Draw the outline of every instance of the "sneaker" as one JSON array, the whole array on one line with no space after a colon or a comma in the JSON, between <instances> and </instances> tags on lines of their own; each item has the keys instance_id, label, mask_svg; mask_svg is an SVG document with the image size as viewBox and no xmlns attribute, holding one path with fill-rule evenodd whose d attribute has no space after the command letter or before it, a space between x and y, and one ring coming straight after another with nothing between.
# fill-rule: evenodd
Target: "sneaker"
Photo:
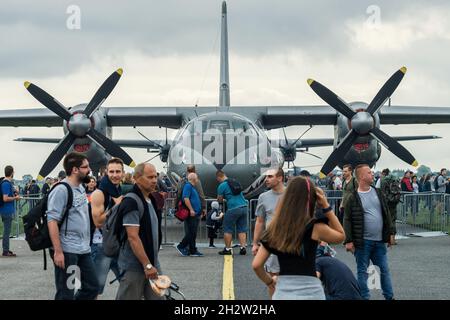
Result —
<instances>
[{"instance_id":1,"label":"sneaker","mask_svg":"<svg viewBox=\"0 0 450 320\"><path fill-rule=\"evenodd\" d=\"M246 255L247 252L245 247L241 247L240 250L239 254L242 255Z\"/></svg>"},{"instance_id":2,"label":"sneaker","mask_svg":"<svg viewBox=\"0 0 450 320\"><path fill-rule=\"evenodd\" d=\"M197 251L191 254L190 255L190 256L195 257L202 257L205 255L203 254L197 250Z\"/></svg>"},{"instance_id":3,"label":"sneaker","mask_svg":"<svg viewBox=\"0 0 450 320\"><path fill-rule=\"evenodd\" d=\"M6 251L4 252L3 252L2 256L7 257L16 257L16 254L11 251Z\"/></svg>"},{"instance_id":4,"label":"sneaker","mask_svg":"<svg viewBox=\"0 0 450 320\"><path fill-rule=\"evenodd\" d=\"M209 248L215 248L217 247L213 244L211 244L210 243Z\"/></svg>"},{"instance_id":5,"label":"sneaker","mask_svg":"<svg viewBox=\"0 0 450 320\"><path fill-rule=\"evenodd\" d=\"M175 247L178 252L179 252L181 256L189 256L189 250L188 252L187 248L183 248L178 245Z\"/></svg>"},{"instance_id":6,"label":"sneaker","mask_svg":"<svg viewBox=\"0 0 450 320\"><path fill-rule=\"evenodd\" d=\"M223 250L218 252L219 255L232 255L232 250L230 249L231 250L227 250L225 247Z\"/></svg>"}]
</instances>

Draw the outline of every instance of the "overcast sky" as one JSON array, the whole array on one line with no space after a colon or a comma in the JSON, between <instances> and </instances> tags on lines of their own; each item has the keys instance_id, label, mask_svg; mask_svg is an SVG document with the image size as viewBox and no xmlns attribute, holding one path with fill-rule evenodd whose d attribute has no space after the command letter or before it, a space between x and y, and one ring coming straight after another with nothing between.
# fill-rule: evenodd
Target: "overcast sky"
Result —
<instances>
[{"instance_id":1,"label":"overcast sky","mask_svg":"<svg viewBox=\"0 0 450 320\"><path fill-rule=\"evenodd\" d=\"M125 70L119 83L104 105L109 106L207 106L218 105L220 1L204 0L135 1L131 2L93 1L39 1L3 0L0 15L0 110L42 107L23 87L23 81L27 80L37 84L69 107L89 100L108 75L120 66ZM307 85L306 78L314 78L327 86L348 102L358 100L369 102L392 73L404 65L409 71L392 97L392 105L450 106L450 19L450 2L442 1L321 1L229 0L228 4L231 98L231 105L306 105L323 103ZM63 137L62 128L0 128L2 152L0 165L13 164L16 169L16 178L28 173L35 176L55 145L12 142L15 137ZM386 126L381 129L392 135L433 134L443 136L442 140L401 143L415 155L419 162L435 169L450 165L450 125L416 125ZM408 168L406 164L384 149L376 168ZM332 126L317 126L307 134L306 138L329 137L334 133ZM141 139L134 128L115 128L113 138ZM73 12L66 13L71 4L80 9L80 29L69 29L66 22L75 22ZM126 149L137 163L152 157L143 150ZM299 154L295 164L300 166L322 164L314 158ZM151 138L164 138L164 129L138 128ZM325 159L333 149L328 147L310 150ZM306 128L294 127L287 130L290 138L295 138ZM156 165L162 170L162 164L156 160Z\"/></svg>"}]
</instances>

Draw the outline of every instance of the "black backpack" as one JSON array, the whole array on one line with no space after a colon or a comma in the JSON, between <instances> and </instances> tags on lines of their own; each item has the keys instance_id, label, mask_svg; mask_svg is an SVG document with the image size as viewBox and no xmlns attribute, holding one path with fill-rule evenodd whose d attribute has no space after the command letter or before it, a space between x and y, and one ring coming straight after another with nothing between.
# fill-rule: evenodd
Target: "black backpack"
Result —
<instances>
[{"instance_id":1,"label":"black backpack","mask_svg":"<svg viewBox=\"0 0 450 320\"><path fill-rule=\"evenodd\" d=\"M69 211L72 206L73 198L73 192L71 186L64 182L60 182L55 184L48 194L43 199L39 201L37 205L30 210L26 215L22 217L24 226L25 238L31 250L34 251L43 250L44 260L44 270L46 270L46 258L45 249L52 247L52 244L47 223L47 210L48 198L50 194L55 188L57 185L62 184L68 189L68 202L66 206L66 209L59 224L60 227L67 217ZM67 223L66 225L66 233L67 231Z\"/></svg>"},{"instance_id":2,"label":"black backpack","mask_svg":"<svg viewBox=\"0 0 450 320\"><path fill-rule=\"evenodd\" d=\"M438 192L439 187L438 180L439 177L443 175L439 174L434 180L433 182L434 186L435 192Z\"/></svg>"},{"instance_id":3,"label":"black backpack","mask_svg":"<svg viewBox=\"0 0 450 320\"><path fill-rule=\"evenodd\" d=\"M233 195L239 195L242 191L242 187L240 183L235 179L231 178L229 178L228 177L227 182L230 188Z\"/></svg>"},{"instance_id":4,"label":"black backpack","mask_svg":"<svg viewBox=\"0 0 450 320\"><path fill-rule=\"evenodd\" d=\"M120 204L116 204L109 210L108 210L105 222L101 229L102 237L103 235L103 241L102 245L105 256L110 257L118 257L121 246L124 244L124 239L121 238L121 234L122 226L119 225L118 211ZM144 205L138 195L133 192L128 192L123 198L132 198L137 204L138 210L143 216L145 213Z\"/></svg>"},{"instance_id":5,"label":"black backpack","mask_svg":"<svg viewBox=\"0 0 450 320\"><path fill-rule=\"evenodd\" d=\"M400 181L397 179L391 176L387 176L382 180L381 185L381 189L387 201L390 205L395 205L399 203L401 199L401 194Z\"/></svg>"}]
</instances>

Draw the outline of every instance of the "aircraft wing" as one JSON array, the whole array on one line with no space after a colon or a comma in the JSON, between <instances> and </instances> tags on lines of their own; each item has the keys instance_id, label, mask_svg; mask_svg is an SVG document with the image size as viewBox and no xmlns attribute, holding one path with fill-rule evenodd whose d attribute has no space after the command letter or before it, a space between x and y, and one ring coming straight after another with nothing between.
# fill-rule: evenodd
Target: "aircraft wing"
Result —
<instances>
[{"instance_id":1,"label":"aircraft wing","mask_svg":"<svg viewBox=\"0 0 450 320\"><path fill-rule=\"evenodd\" d=\"M444 123L450 123L450 107L439 107L417 106L385 106L380 110L379 115L381 124L421 124Z\"/></svg>"},{"instance_id":2,"label":"aircraft wing","mask_svg":"<svg viewBox=\"0 0 450 320\"><path fill-rule=\"evenodd\" d=\"M318 105L316 106L262 106L258 107L242 106L231 107L230 111L244 116L253 121L259 121L264 129L273 129L295 125L332 125L336 124L337 112L329 106ZM217 107L163 107L105 107L108 126L149 126L166 127L176 129L181 127L183 123L203 114L216 111ZM385 124L417 124L450 123L450 107L385 106L379 111L380 123ZM50 110L42 108L35 109L0 110L0 126L17 127L21 126L30 127L38 126L43 127L62 126L62 120Z\"/></svg>"},{"instance_id":3,"label":"aircraft wing","mask_svg":"<svg viewBox=\"0 0 450 320\"><path fill-rule=\"evenodd\" d=\"M45 127L62 126L63 120L57 115L48 109L40 108L34 109L28 109L6 110L0 110L0 126L17 127L23 126L26 127Z\"/></svg>"},{"instance_id":4,"label":"aircraft wing","mask_svg":"<svg viewBox=\"0 0 450 320\"><path fill-rule=\"evenodd\" d=\"M250 107L231 107L230 111L244 115L251 119L259 119L262 125L266 129L273 129L295 125L332 125L336 124L337 114L335 110L329 106L323 105L315 106L284 106ZM444 123L450 123L450 107L409 106L385 106L380 109L379 115L381 124L421 124Z\"/></svg>"},{"instance_id":5,"label":"aircraft wing","mask_svg":"<svg viewBox=\"0 0 450 320\"><path fill-rule=\"evenodd\" d=\"M123 126L127 127L136 126L147 126L166 127L176 129L180 128L184 122L194 118L198 115L215 111L216 107L208 107L196 108L192 107L105 107L107 118L107 124L110 126ZM0 126L9 127L54 127L56 126L61 127L63 123L62 119L57 115L48 109L44 108L37 108L35 109L26 109L0 110Z\"/></svg>"},{"instance_id":6,"label":"aircraft wing","mask_svg":"<svg viewBox=\"0 0 450 320\"><path fill-rule=\"evenodd\" d=\"M337 114L335 110L328 106L271 106L269 107L231 107L230 111L246 116L250 119L255 120L259 119L264 129L274 129L294 125L332 125L336 124Z\"/></svg>"}]
</instances>

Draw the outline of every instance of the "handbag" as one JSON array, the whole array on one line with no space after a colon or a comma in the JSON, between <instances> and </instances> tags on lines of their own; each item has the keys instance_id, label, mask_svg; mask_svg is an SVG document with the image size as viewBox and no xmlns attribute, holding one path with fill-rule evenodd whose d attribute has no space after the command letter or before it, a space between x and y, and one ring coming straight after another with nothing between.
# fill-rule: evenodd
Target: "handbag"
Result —
<instances>
[{"instance_id":1,"label":"handbag","mask_svg":"<svg viewBox=\"0 0 450 320\"><path fill-rule=\"evenodd\" d=\"M190 212L183 204L181 200L178 203L178 208L175 214L175 216L178 220L183 221L184 221L189 217L190 213Z\"/></svg>"}]
</instances>

